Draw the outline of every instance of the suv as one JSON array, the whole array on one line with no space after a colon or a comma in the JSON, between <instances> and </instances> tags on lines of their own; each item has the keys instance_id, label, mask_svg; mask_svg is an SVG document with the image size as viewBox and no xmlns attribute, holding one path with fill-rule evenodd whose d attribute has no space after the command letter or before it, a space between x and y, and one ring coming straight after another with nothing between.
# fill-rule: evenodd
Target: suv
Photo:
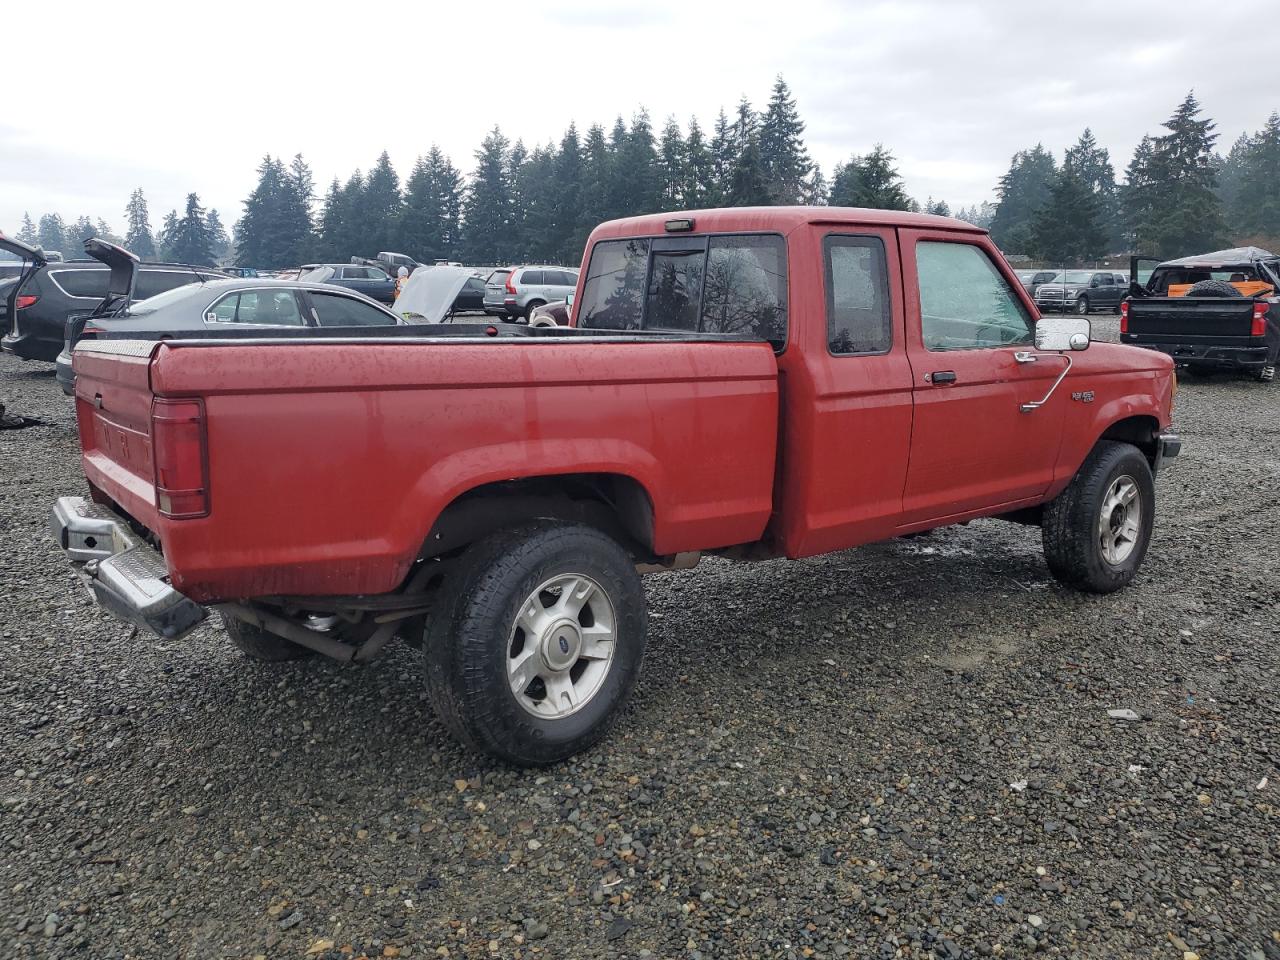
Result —
<instances>
[{"instance_id":1,"label":"suv","mask_svg":"<svg viewBox=\"0 0 1280 960\"><path fill-rule=\"evenodd\" d=\"M506 278L503 306L508 317L521 316L528 319L536 308L548 302L565 300L576 288L578 281L578 270L574 268L544 265L540 266L526 266L514 268Z\"/></svg>"},{"instance_id":2,"label":"suv","mask_svg":"<svg viewBox=\"0 0 1280 960\"><path fill-rule=\"evenodd\" d=\"M24 359L54 362L63 348L67 321L91 314L108 294L109 268L95 259L42 263L27 278L18 289L8 327L0 344L4 351ZM142 263L138 270L133 300L142 300L187 284L223 278L225 274L212 268L170 263Z\"/></svg>"},{"instance_id":3,"label":"suv","mask_svg":"<svg viewBox=\"0 0 1280 960\"><path fill-rule=\"evenodd\" d=\"M505 306L506 284L508 278L515 268L506 267L494 269L485 279L484 288L483 309L486 314L495 315L506 317L508 312Z\"/></svg>"},{"instance_id":4,"label":"suv","mask_svg":"<svg viewBox=\"0 0 1280 960\"><path fill-rule=\"evenodd\" d=\"M1114 271L1067 270L1056 275L1051 282L1043 283L1036 289L1034 297L1037 306L1042 310L1070 310L1083 317L1096 308L1109 308L1115 311L1128 292L1127 283Z\"/></svg>"}]
</instances>

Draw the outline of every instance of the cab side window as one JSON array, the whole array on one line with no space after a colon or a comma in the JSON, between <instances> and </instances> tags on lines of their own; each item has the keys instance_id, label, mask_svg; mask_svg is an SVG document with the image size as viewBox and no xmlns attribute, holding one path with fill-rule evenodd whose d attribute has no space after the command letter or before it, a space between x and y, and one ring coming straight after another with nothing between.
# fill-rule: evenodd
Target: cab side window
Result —
<instances>
[{"instance_id":1,"label":"cab side window","mask_svg":"<svg viewBox=\"0 0 1280 960\"><path fill-rule=\"evenodd\" d=\"M878 237L828 235L824 240L828 344L829 351L834 355L877 354L888 352L893 343L884 245Z\"/></svg>"},{"instance_id":2,"label":"cab side window","mask_svg":"<svg viewBox=\"0 0 1280 960\"><path fill-rule=\"evenodd\" d=\"M919 289L923 341L927 349L934 351L981 349L1033 344L1034 340L1034 322L986 252L976 245L958 242L920 241L916 247L917 276Z\"/></svg>"}]
</instances>

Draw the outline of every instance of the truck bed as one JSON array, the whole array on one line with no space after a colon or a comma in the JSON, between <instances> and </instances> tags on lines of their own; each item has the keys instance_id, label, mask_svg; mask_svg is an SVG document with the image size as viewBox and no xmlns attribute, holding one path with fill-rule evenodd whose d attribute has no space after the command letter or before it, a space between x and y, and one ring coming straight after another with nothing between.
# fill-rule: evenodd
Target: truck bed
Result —
<instances>
[{"instance_id":1,"label":"truck bed","mask_svg":"<svg viewBox=\"0 0 1280 960\"><path fill-rule=\"evenodd\" d=\"M155 341L110 338L81 343L75 351L76 401L83 446L82 463L96 498L120 509L159 540L175 587L199 602L281 595L387 593L403 581L441 510L473 487L518 476L582 473L628 476L649 496L654 552L662 555L759 539L772 509L778 414L777 366L767 341L724 336L603 334L578 330L512 331L489 337L481 325L468 328L401 328L370 338L311 331L297 337L238 335ZM198 398L203 405L209 515L181 520L162 516L156 497L151 417L154 398Z\"/></svg>"}]
</instances>

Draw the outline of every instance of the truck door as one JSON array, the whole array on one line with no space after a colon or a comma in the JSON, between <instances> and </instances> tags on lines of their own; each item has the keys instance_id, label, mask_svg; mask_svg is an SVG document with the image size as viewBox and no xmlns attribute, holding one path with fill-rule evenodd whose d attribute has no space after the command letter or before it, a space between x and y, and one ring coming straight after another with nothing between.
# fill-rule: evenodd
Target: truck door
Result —
<instances>
[{"instance_id":1,"label":"truck door","mask_svg":"<svg viewBox=\"0 0 1280 960\"><path fill-rule=\"evenodd\" d=\"M1043 399L1066 363L1059 354L1037 354L1034 345L1035 312L986 237L937 231L901 230L907 345L913 380L914 414L910 460L903 501L903 525L944 518L1037 497L1049 487L1056 461L1069 391L1059 389L1043 407L1023 413L1019 405Z\"/></svg>"},{"instance_id":2,"label":"truck door","mask_svg":"<svg viewBox=\"0 0 1280 960\"><path fill-rule=\"evenodd\" d=\"M898 245L893 228L852 226L822 227L792 238L792 299L797 335L803 342L780 357L785 412L782 497L782 547L791 556L812 555L892 536L900 513L910 445L912 411L911 372L907 359Z\"/></svg>"}]
</instances>

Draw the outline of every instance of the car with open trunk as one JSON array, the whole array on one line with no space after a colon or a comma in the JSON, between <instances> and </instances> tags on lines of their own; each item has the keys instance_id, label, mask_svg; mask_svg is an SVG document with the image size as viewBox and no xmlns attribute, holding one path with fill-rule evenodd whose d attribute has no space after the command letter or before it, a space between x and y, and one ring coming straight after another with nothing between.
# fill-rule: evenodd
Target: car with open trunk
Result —
<instances>
[{"instance_id":1,"label":"car with open trunk","mask_svg":"<svg viewBox=\"0 0 1280 960\"><path fill-rule=\"evenodd\" d=\"M1040 527L1049 573L1074 589L1109 593L1131 582L1148 551L1156 505L1153 476L1181 445L1170 429L1175 386L1172 360L1158 353L1091 341L1086 318L1042 318L985 231L949 218L882 210L786 207L696 211L609 221L590 234L567 328L495 324L400 327L360 340L320 330L270 341L229 331L194 339L100 338L76 348L76 405L88 494L56 501L51 530L107 609L166 638L181 637L216 609L233 643L250 657L276 662L314 653L365 663L397 636L421 649L426 690L442 723L463 743L517 765L556 762L598 741L627 698L640 668L648 630L641 574L689 567L706 553L742 560L803 558L989 516Z\"/></svg>"}]
</instances>

